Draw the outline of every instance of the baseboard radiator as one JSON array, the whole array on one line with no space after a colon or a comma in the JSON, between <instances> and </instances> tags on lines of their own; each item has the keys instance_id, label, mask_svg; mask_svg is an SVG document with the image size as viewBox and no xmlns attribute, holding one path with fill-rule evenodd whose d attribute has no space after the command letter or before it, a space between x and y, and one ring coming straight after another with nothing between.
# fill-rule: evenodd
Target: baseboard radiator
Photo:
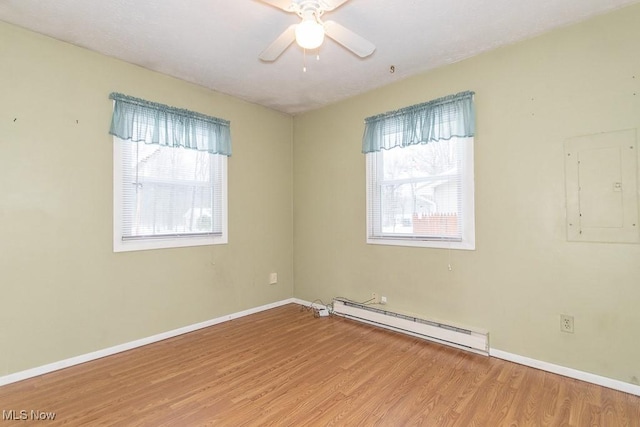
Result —
<instances>
[{"instance_id":1,"label":"baseboard radiator","mask_svg":"<svg viewBox=\"0 0 640 427\"><path fill-rule=\"evenodd\" d=\"M475 331L424 319L392 312L379 308L354 302L341 298L335 298L333 302L333 314L406 334L484 355L489 355L489 334L485 332Z\"/></svg>"}]
</instances>

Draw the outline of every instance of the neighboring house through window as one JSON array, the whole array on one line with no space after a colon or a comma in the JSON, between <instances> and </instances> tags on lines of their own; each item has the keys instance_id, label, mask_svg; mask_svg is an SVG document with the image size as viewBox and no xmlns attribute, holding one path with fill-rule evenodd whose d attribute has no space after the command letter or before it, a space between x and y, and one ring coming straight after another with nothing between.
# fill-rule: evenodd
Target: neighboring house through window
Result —
<instances>
[{"instance_id":1,"label":"neighboring house through window","mask_svg":"<svg viewBox=\"0 0 640 427\"><path fill-rule=\"evenodd\" d=\"M363 146L367 164L367 243L380 244L459 249L475 249L473 142L475 117L472 92L464 92L436 100L372 117L366 119Z\"/></svg>"},{"instance_id":2,"label":"neighboring house through window","mask_svg":"<svg viewBox=\"0 0 640 427\"><path fill-rule=\"evenodd\" d=\"M110 134L114 135L114 252L227 243L227 158L231 153L229 122L200 114L118 94L110 94L115 103Z\"/></svg>"}]
</instances>

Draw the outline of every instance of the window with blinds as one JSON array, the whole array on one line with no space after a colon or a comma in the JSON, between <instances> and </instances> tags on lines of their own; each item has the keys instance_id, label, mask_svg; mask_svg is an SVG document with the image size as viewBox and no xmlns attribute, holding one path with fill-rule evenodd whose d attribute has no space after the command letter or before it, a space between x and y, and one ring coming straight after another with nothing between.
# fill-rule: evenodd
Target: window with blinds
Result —
<instances>
[{"instance_id":1,"label":"window with blinds","mask_svg":"<svg viewBox=\"0 0 640 427\"><path fill-rule=\"evenodd\" d=\"M474 92L467 91L366 118L362 150L366 156L367 170L367 243L475 250L474 188L473 152L474 148L475 121Z\"/></svg>"},{"instance_id":2,"label":"window with blinds","mask_svg":"<svg viewBox=\"0 0 640 427\"><path fill-rule=\"evenodd\" d=\"M473 138L454 138L427 143L385 149L367 154L367 197L368 243L390 244L412 246L441 247L463 249L474 249L473 168Z\"/></svg>"},{"instance_id":3,"label":"window with blinds","mask_svg":"<svg viewBox=\"0 0 640 427\"><path fill-rule=\"evenodd\" d=\"M120 251L226 243L226 170L227 156L179 147L164 146L114 138L115 148L118 152L114 159L118 162L120 171L115 199L119 209L115 248Z\"/></svg>"},{"instance_id":4,"label":"window with blinds","mask_svg":"<svg viewBox=\"0 0 640 427\"><path fill-rule=\"evenodd\" d=\"M113 135L114 149L114 252L219 244L227 243L227 159L231 154L230 121L114 92L108 96L115 102L109 134Z\"/></svg>"}]
</instances>

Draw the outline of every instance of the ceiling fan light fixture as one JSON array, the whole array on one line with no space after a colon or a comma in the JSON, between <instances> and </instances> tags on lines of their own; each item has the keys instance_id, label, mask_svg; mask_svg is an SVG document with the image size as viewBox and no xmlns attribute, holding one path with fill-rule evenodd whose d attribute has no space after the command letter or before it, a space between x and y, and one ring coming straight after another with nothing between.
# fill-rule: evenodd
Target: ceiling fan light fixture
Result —
<instances>
[{"instance_id":1,"label":"ceiling fan light fixture","mask_svg":"<svg viewBox=\"0 0 640 427\"><path fill-rule=\"evenodd\" d=\"M323 43L325 32L324 27L314 19L305 19L299 24L297 26L295 30L295 36L297 44L301 47L309 50L318 48Z\"/></svg>"},{"instance_id":2,"label":"ceiling fan light fixture","mask_svg":"<svg viewBox=\"0 0 640 427\"><path fill-rule=\"evenodd\" d=\"M369 57L377 49L372 43L350 30L332 20L324 21L320 18L327 12L332 11L341 6L349 0L259 0L264 3L274 6L286 12L298 15L301 19L300 23L290 25L259 55L259 59L265 62L274 62L294 41L305 50L313 50L319 48L323 43L326 36L361 58Z\"/></svg>"}]
</instances>

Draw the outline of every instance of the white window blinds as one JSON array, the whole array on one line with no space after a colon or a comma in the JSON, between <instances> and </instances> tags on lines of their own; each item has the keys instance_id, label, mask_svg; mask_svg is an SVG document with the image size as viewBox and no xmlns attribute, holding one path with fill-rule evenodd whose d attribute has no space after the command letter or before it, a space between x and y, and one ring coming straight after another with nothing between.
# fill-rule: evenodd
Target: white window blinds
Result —
<instances>
[{"instance_id":1,"label":"white window blinds","mask_svg":"<svg viewBox=\"0 0 640 427\"><path fill-rule=\"evenodd\" d=\"M187 235L213 235L222 233L222 215L223 207L221 201L225 157L201 151L128 141L121 141L122 169L122 240L158 237L177 237Z\"/></svg>"}]
</instances>

